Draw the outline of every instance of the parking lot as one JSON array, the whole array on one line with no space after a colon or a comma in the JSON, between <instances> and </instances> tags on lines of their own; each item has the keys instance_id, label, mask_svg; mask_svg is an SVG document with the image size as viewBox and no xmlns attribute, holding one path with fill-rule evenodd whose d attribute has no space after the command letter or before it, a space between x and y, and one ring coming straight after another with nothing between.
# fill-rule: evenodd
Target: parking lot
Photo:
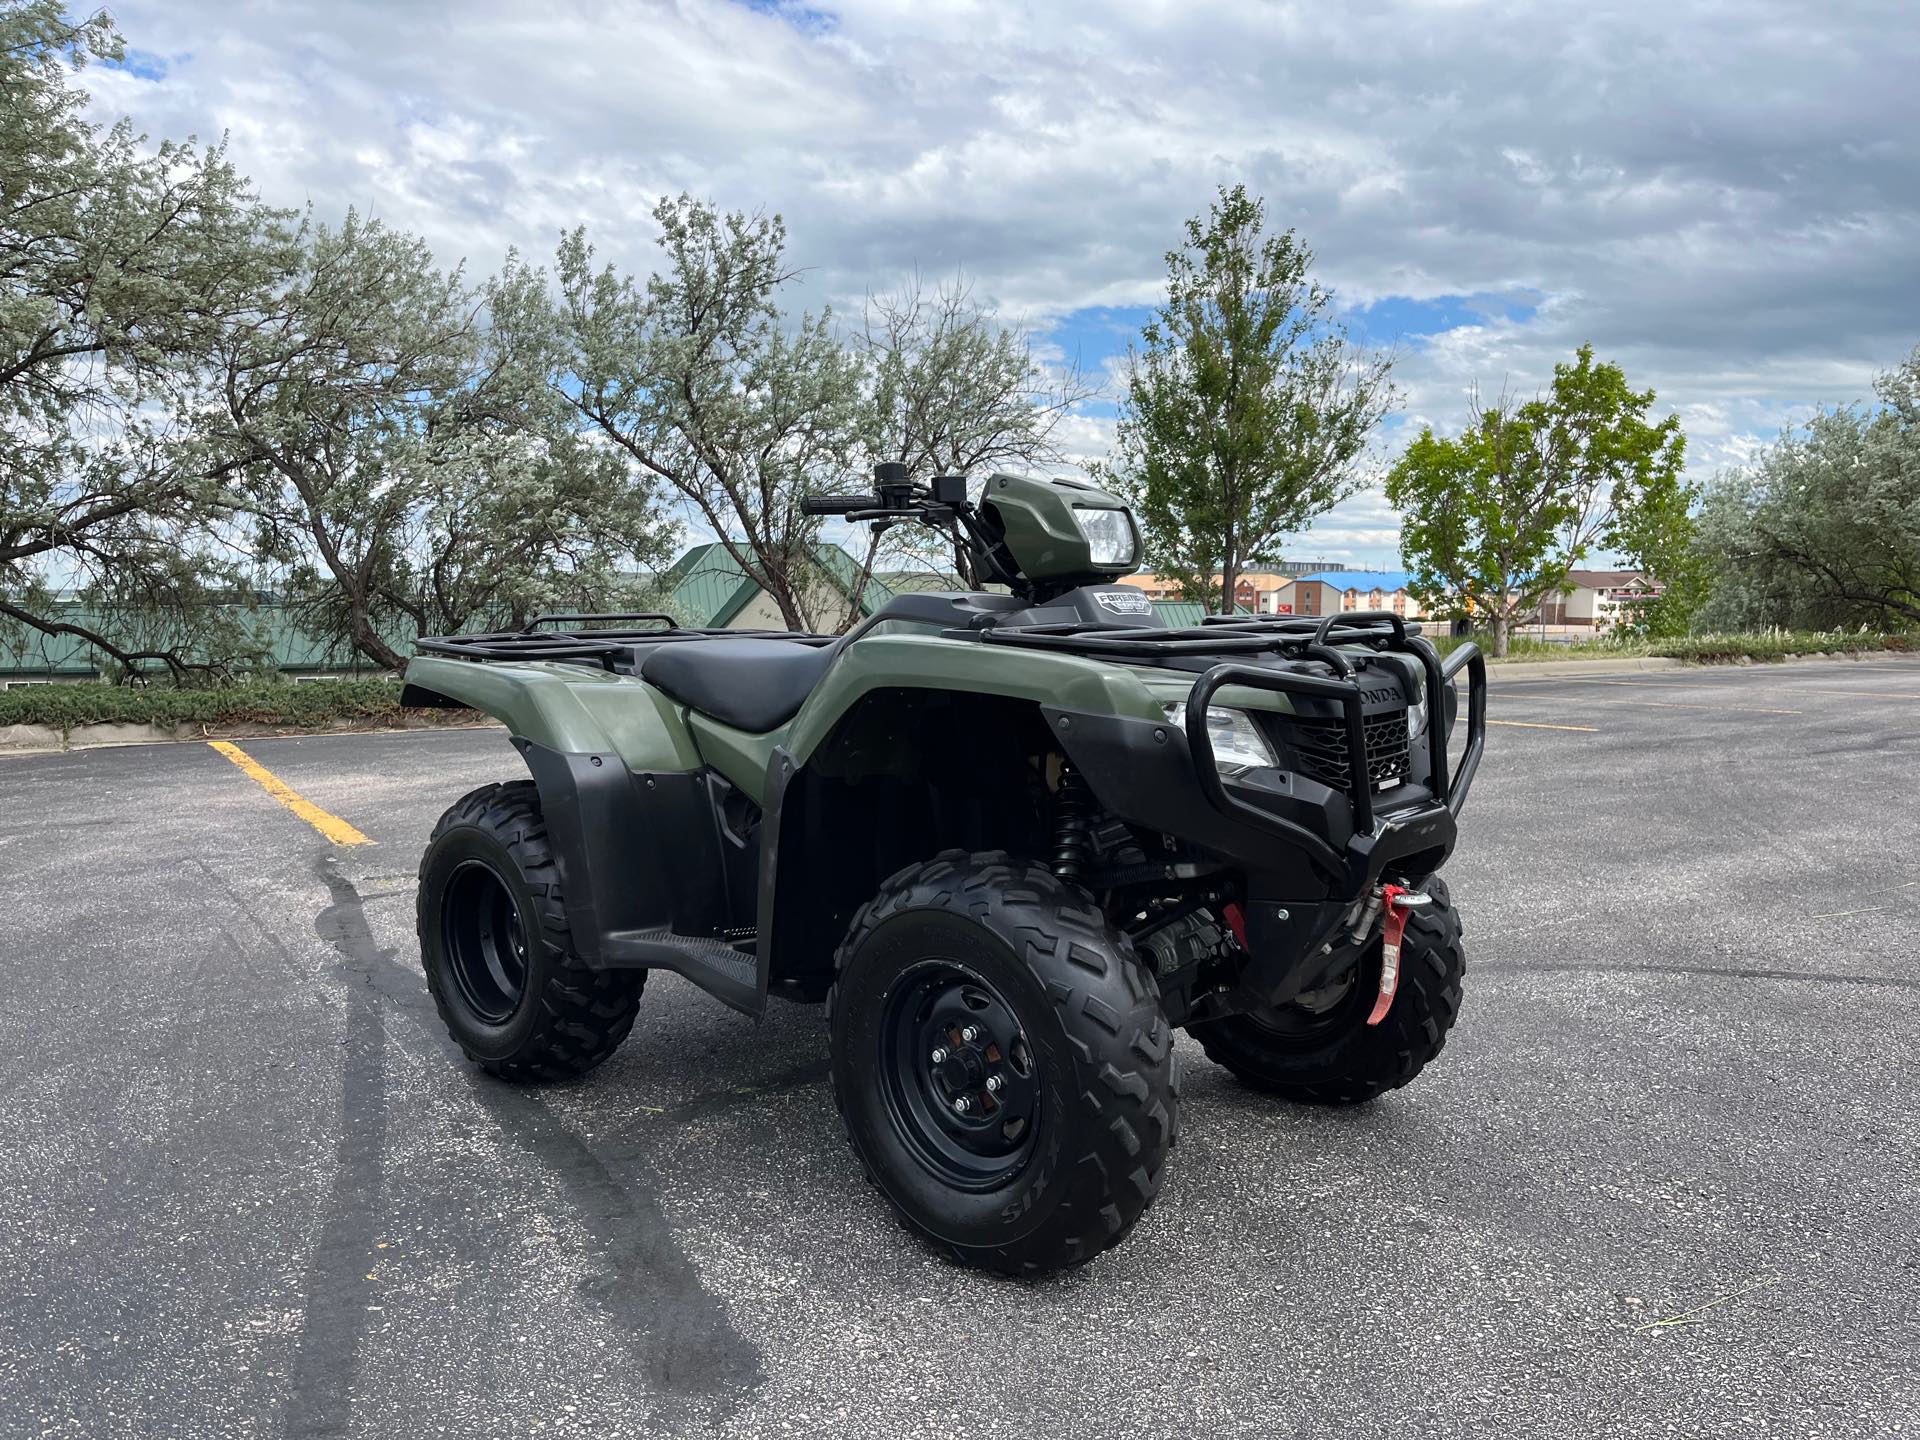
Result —
<instances>
[{"instance_id":1,"label":"parking lot","mask_svg":"<svg viewBox=\"0 0 1920 1440\"><path fill-rule=\"evenodd\" d=\"M0 958L13 985L0 1013L0 1436L280 1435L1871 1436L1920 1432L1920 963L1920 661L1881 661L1494 681L1489 744L1449 877L1467 922L1467 1006L1444 1056L1413 1086L1355 1112L1286 1107L1241 1088L1185 1040L1185 1124L1162 1197L1124 1247L1063 1278L1026 1286L951 1267L907 1235L852 1163L826 1085L822 1010L778 1005L757 1025L666 975L651 980L632 1039L585 1082L525 1091L487 1080L453 1052L429 1003L413 946L413 866L437 814L471 786L523 772L497 729L240 741L244 756L375 843L338 846L206 744L0 758Z\"/></svg>"}]
</instances>

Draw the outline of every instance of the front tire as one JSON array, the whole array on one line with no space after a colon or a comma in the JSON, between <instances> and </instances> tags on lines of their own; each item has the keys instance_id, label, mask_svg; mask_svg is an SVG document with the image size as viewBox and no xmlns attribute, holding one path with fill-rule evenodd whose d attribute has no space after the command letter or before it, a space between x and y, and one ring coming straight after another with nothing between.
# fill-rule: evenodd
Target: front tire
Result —
<instances>
[{"instance_id":1,"label":"front tire","mask_svg":"<svg viewBox=\"0 0 1920 1440\"><path fill-rule=\"evenodd\" d=\"M1382 958L1377 940L1345 980L1302 1003L1235 1015L1189 1027L1209 1057L1249 1086L1297 1102L1335 1106L1357 1105L1410 1082L1440 1053L1460 1010L1465 962L1460 923L1445 882L1434 876L1424 887L1435 903L1411 912L1402 941L1401 977L1393 1005L1377 1027L1364 1024L1378 991Z\"/></svg>"},{"instance_id":2,"label":"front tire","mask_svg":"<svg viewBox=\"0 0 1920 1440\"><path fill-rule=\"evenodd\" d=\"M855 1152L906 1223L962 1262L1004 1274L1034 1276L1083 1262L1124 1239L1157 1194L1177 1115L1171 1035L1152 979L1088 895L1038 865L999 853L950 852L894 875L857 915L838 953L829 1003L833 1091Z\"/></svg>"},{"instance_id":3,"label":"front tire","mask_svg":"<svg viewBox=\"0 0 1920 1440\"><path fill-rule=\"evenodd\" d=\"M536 787L530 780L485 786L462 798L438 821L421 862L416 920L426 978L442 1020L465 1056L493 1075L514 1081L561 1080L585 1074L607 1058L631 1030L646 972L593 970L574 951L562 896L557 860L549 843Z\"/></svg>"}]
</instances>

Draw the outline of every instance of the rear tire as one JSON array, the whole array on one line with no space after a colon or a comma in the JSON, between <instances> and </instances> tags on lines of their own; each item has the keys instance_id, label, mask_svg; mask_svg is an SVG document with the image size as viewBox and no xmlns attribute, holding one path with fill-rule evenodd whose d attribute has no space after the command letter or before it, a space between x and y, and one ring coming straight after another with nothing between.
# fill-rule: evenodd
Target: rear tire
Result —
<instances>
[{"instance_id":1,"label":"rear tire","mask_svg":"<svg viewBox=\"0 0 1920 1440\"><path fill-rule=\"evenodd\" d=\"M1209 1057L1249 1086L1296 1102L1336 1106L1357 1105L1408 1083L1440 1053L1460 1010L1465 959L1460 923L1445 882L1435 876L1424 887L1435 904L1411 912L1402 942L1401 977L1392 1007L1377 1027L1364 1024L1380 986L1381 948L1377 941L1355 969L1350 985L1316 1014L1306 1006L1286 1006L1195 1024L1189 1028Z\"/></svg>"},{"instance_id":2,"label":"rear tire","mask_svg":"<svg viewBox=\"0 0 1920 1440\"><path fill-rule=\"evenodd\" d=\"M1153 981L1089 896L1038 865L1002 854L951 851L894 875L856 916L836 956L836 978L829 1000L833 1094L867 1174L909 1225L964 1263L1005 1274L1033 1276L1084 1262L1124 1238L1157 1195L1177 1116L1171 1036Z\"/></svg>"},{"instance_id":3,"label":"rear tire","mask_svg":"<svg viewBox=\"0 0 1920 1440\"><path fill-rule=\"evenodd\" d=\"M564 906L556 858L549 843L536 787L530 780L485 786L460 799L437 823L421 863L416 919L426 979L442 1019L465 1055L491 1074L514 1081L561 1080L585 1074L607 1058L631 1030L645 979L644 970L595 970L575 953Z\"/></svg>"}]
</instances>

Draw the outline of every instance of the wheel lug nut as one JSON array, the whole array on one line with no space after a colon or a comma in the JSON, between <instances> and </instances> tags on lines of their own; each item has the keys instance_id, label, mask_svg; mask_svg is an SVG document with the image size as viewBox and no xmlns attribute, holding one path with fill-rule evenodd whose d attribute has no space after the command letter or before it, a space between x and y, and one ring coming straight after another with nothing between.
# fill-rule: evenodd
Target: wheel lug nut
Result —
<instances>
[{"instance_id":1,"label":"wheel lug nut","mask_svg":"<svg viewBox=\"0 0 1920 1440\"><path fill-rule=\"evenodd\" d=\"M972 1108L972 1099L968 1096L962 1095L953 1100L953 1107L956 1112L963 1114L969 1113Z\"/></svg>"},{"instance_id":2,"label":"wheel lug nut","mask_svg":"<svg viewBox=\"0 0 1920 1440\"><path fill-rule=\"evenodd\" d=\"M964 1041L971 1043L979 1040L980 1032L977 1026L970 1025L963 1028L961 1034Z\"/></svg>"},{"instance_id":3,"label":"wheel lug nut","mask_svg":"<svg viewBox=\"0 0 1920 1440\"><path fill-rule=\"evenodd\" d=\"M1004 1080L1002 1076L996 1074L988 1077L985 1083L988 1090L997 1093L1004 1087Z\"/></svg>"},{"instance_id":4,"label":"wheel lug nut","mask_svg":"<svg viewBox=\"0 0 1920 1440\"><path fill-rule=\"evenodd\" d=\"M930 1059L932 1064L939 1065L949 1058L949 1050L945 1047L937 1047L931 1052Z\"/></svg>"}]
</instances>

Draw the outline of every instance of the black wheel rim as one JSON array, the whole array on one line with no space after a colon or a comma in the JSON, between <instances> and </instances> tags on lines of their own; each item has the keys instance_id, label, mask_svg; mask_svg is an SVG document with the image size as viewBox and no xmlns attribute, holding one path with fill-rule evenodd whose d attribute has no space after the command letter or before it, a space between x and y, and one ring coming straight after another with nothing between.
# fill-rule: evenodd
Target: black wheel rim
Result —
<instances>
[{"instance_id":1,"label":"black wheel rim","mask_svg":"<svg viewBox=\"0 0 1920 1440\"><path fill-rule=\"evenodd\" d=\"M446 887L442 917L443 941L453 979L464 1003L485 1023L499 1025L512 1017L525 994L528 968L528 940L511 889L496 869L482 860L466 860L455 871Z\"/></svg>"},{"instance_id":2,"label":"black wheel rim","mask_svg":"<svg viewBox=\"0 0 1920 1440\"><path fill-rule=\"evenodd\" d=\"M881 1018L880 1088L891 1120L908 1149L925 1168L948 1186L976 1192L998 1188L1019 1173L1033 1152L1039 1121L1041 1088L1037 1057L1016 1011L999 991L977 974L951 961L926 961L900 976L884 1000Z\"/></svg>"}]
</instances>

